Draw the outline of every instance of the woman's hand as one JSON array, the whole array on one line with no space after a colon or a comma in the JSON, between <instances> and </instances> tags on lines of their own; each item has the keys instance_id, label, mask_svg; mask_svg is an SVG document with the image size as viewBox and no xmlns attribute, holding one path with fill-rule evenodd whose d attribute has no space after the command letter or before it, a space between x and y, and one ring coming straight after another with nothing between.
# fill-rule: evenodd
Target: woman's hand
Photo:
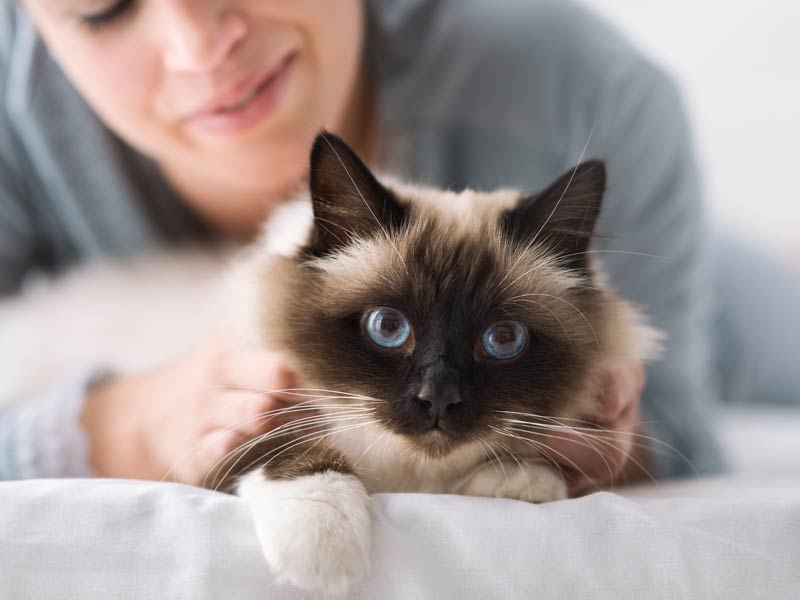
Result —
<instances>
[{"instance_id":1,"label":"woman's hand","mask_svg":"<svg viewBox=\"0 0 800 600\"><path fill-rule=\"evenodd\" d=\"M596 408L591 414L581 415L578 419L584 423L568 421L563 422L578 428L573 432L558 432L559 439L549 439L549 445L553 450L550 456L562 469L566 475L571 497L596 491L616 482L629 483L647 474L646 464L647 456L638 440L640 399L645 383L645 371L641 361L635 360L612 370L596 373L597 393L591 404Z\"/></svg>"},{"instance_id":2,"label":"woman's hand","mask_svg":"<svg viewBox=\"0 0 800 600\"><path fill-rule=\"evenodd\" d=\"M99 476L159 480L163 479L201 485L206 475L219 460L245 440L275 427L277 420L262 413L293 403L300 398L269 392L294 387L295 379L279 355L259 349L232 349L215 340L174 365L143 375L116 379L93 390L87 398L82 420L90 441L90 463Z\"/></svg>"}]
</instances>

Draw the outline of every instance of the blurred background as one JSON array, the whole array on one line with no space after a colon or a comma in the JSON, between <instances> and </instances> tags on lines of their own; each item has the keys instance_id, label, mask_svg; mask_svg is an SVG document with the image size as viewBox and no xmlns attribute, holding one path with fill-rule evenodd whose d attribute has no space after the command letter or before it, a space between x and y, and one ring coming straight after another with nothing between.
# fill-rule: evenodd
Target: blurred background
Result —
<instances>
[{"instance_id":1,"label":"blurred background","mask_svg":"<svg viewBox=\"0 0 800 600\"><path fill-rule=\"evenodd\" d=\"M800 0L770 0L766 2L737 0L580 0L586 5L612 23L674 77L681 86L690 113L710 210L718 226L758 242L773 254L792 255L795 264L800 264L800 70Z\"/></svg>"}]
</instances>

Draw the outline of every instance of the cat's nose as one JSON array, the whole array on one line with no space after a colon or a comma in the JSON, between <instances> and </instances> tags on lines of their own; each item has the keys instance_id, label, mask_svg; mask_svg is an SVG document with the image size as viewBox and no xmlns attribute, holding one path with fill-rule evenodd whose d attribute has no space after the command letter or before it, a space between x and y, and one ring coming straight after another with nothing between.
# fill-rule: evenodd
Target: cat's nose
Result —
<instances>
[{"instance_id":1,"label":"cat's nose","mask_svg":"<svg viewBox=\"0 0 800 600\"><path fill-rule=\"evenodd\" d=\"M431 426L437 425L449 408L462 402L458 387L455 382L448 382L438 385L427 383L423 384L417 395L417 400L432 420Z\"/></svg>"}]
</instances>

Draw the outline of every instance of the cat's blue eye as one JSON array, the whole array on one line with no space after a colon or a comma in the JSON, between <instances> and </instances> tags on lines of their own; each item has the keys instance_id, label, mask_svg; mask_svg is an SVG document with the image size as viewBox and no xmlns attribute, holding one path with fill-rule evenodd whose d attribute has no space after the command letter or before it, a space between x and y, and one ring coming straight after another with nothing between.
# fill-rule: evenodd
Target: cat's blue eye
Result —
<instances>
[{"instance_id":1,"label":"cat's blue eye","mask_svg":"<svg viewBox=\"0 0 800 600\"><path fill-rule=\"evenodd\" d=\"M384 348L395 349L404 346L411 336L411 327L408 321L400 312L388 307L379 307L367 312L364 322L364 328L371 341Z\"/></svg>"},{"instance_id":2,"label":"cat's blue eye","mask_svg":"<svg viewBox=\"0 0 800 600\"><path fill-rule=\"evenodd\" d=\"M521 354L525 350L528 340L528 334L526 328L516 321L508 320L496 323L487 328L482 337L481 341L485 354L490 358L498 360L506 360L515 358Z\"/></svg>"}]
</instances>

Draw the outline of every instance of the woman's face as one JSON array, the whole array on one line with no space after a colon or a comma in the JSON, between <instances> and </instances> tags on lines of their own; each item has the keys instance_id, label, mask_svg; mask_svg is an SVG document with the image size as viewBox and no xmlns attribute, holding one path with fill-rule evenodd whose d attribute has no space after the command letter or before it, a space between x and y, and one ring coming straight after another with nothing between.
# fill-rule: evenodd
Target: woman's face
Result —
<instances>
[{"instance_id":1,"label":"woman's face","mask_svg":"<svg viewBox=\"0 0 800 600\"><path fill-rule=\"evenodd\" d=\"M361 0L25 0L25 5L55 58L83 96L112 130L178 178L255 192L283 189L301 177L307 165L307 151L318 128L341 129L360 74L364 14Z\"/></svg>"}]
</instances>

